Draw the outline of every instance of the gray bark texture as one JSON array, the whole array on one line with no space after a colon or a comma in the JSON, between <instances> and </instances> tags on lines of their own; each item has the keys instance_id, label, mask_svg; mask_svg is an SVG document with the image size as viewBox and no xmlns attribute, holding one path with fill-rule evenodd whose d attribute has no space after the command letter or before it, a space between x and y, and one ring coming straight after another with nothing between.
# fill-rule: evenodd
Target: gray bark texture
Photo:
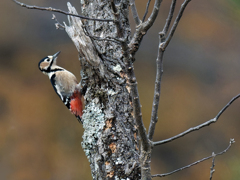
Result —
<instances>
[{"instance_id":1,"label":"gray bark texture","mask_svg":"<svg viewBox=\"0 0 240 180\"><path fill-rule=\"evenodd\" d=\"M85 102L85 110L82 118L83 122L84 132L82 146L90 163L92 176L94 180L109 179L141 179L139 152L138 135L136 123L133 117L133 108L132 103L131 88L129 84L128 67L126 62L132 59L126 59L126 52L123 52L122 43L116 39L122 39L128 44L131 33L128 19L129 13L128 9L129 5L127 0L117 1L114 2L110 1L99 1L95 0L89 1L85 0L81 0L82 14L87 17L102 19L114 19L118 18L118 21L106 22L82 20L77 17L69 16L69 25L65 25L65 29L77 48L79 55L82 69L81 72L82 77L81 84L85 92L84 96ZM68 3L69 12L76 14L76 9Z\"/></svg>"}]
</instances>

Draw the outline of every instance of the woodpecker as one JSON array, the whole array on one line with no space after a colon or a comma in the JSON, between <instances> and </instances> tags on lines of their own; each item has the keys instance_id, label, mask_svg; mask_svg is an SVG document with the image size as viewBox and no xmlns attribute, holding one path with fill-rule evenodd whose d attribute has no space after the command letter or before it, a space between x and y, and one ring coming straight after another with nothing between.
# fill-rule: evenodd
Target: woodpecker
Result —
<instances>
[{"instance_id":1,"label":"woodpecker","mask_svg":"<svg viewBox=\"0 0 240 180\"><path fill-rule=\"evenodd\" d=\"M41 72L49 77L51 83L55 91L62 101L71 112L75 115L78 120L78 121L82 123L81 119L83 112L82 114L83 107L81 98L82 94L76 78L72 73L61 67L56 65L56 61L58 56L60 53L60 51L53 55L50 55L44 58L39 62L38 66Z\"/></svg>"}]
</instances>

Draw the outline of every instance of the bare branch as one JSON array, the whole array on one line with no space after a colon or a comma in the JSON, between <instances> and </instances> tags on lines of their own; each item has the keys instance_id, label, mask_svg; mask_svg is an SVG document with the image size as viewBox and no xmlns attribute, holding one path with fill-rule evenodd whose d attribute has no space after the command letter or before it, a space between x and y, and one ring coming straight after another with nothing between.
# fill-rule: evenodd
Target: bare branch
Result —
<instances>
[{"instance_id":1,"label":"bare branch","mask_svg":"<svg viewBox=\"0 0 240 180\"><path fill-rule=\"evenodd\" d=\"M78 17L82 19L84 19L94 21L98 21L111 22L115 22L115 20L109 19L99 19L87 17L75 14L70 13L62 10L61 9L57 9L50 7L41 7L33 5L32 7L32 5L28 5L20 2L16 0L13 0L15 3L19 5L28 9L34 9L46 11L50 11L59 13L71 16Z\"/></svg>"},{"instance_id":2,"label":"bare branch","mask_svg":"<svg viewBox=\"0 0 240 180\"><path fill-rule=\"evenodd\" d=\"M145 12L143 17L142 21L143 23L147 15L149 7L151 0L148 0L148 1Z\"/></svg>"},{"instance_id":3,"label":"bare branch","mask_svg":"<svg viewBox=\"0 0 240 180\"><path fill-rule=\"evenodd\" d=\"M213 173L215 172L214 166L215 168L215 161L216 155L213 151L212 155L213 159L212 161L212 165L210 169L210 180L212 180Z\"/></svg>"},{"instance_id":4,"label":"bare branch","mask_svg":"<svg viewBox=\"0 0 240 180\"><path fill-rule=\"evenodd\" d=\"M130 53L131 53L133 57L136 51L137 51L142 40L144 35L146 34L149 29L153 24L155 21L159 11L162 0L155 0L154 8L153 9L152 13L146 22L142 23L138 26L137 27L136 31L133 36L130 43L129 42Z\"/></svg>"},{"instance_id":5,"label":"bare branch","mask_svg":"<svg viewBox=\"0 0 240 180\"><path fill-rule=\"evenodd\" d=\"M166 39L162 48L163 48L164 51L166 47L167 47L171 40L177 27L180 20L186 7L191 0L185 0L181 6L181 7L177 16L171 29L167 38Z\"/></svg>"},{"instance_id":6,"label":"bare branch","mask_svg":"<svg viewBox=\"0 0 240 180\"><path fill-rule=\"evenodd\" d=\"M137 8L136 7L135 0L130 0L130 5L133 17L134 20L137 26L141 23L141 21L138 15Z\"/></svg>"},{"instance_id":7,"label":"bare branch","mask_svg":"<svg viewBox=\"0 0 240 180\"><path fill-rule=\"evenodd\" d=\"M191 167L197 164L209 159L214 157L214 158L219 155L221 155L227 152L235 141L233 140L235 139L230 139L230 140L229 144L227 148L221 152L216 154L211 154L213 155L204 158L193 163L183 167L175 170L171 172L167 173L161 174L152 175L152 177L164 177L180 171Z\"/></svg>"},{"instance_id":8,"label":"bare branch","mask_svg":"<svg viewBox=\"0 0 240 180\"><path fill-rule=\"evenodd\" d=\"M153 138L154 133L156 124L158 120L157 114L158 116L158 110L160 98L161 88L161 82L163 71L163 56L164 52L159 46L158 57L157 55L156 66L157 64L156 70L157 68L155 84L154 94L154 98L152 107L152 111L150 124L149 128L148 135L149 140L152 140ZM162 34L159 34L159 45L161 44L162 38Z\"/></svg>"},{"instance_id":9,"label":"bare branch","mask_svg":"<svg viewBox=\"0 0 240 180\"><path fill-rule=\"evenodd\" d=\"M171 23L172 18L174 13L176 2L176 0L172 0L172 2L169 13L168 17L167 17L165 25L162 32L163 32L164 36L165 36L168 31L169 28Z\"/></svg>"},{"instance_id":10,"label":"bare branch","mask_svg":"<svg viewBox=\"0 0 240 180\"><path fill-rule=\"evenodd\" d=\"M153 10L150 16L146 22L146 24L145 29L147 30L152 26L156 19L159 12L160 7L162 0L155 0L155 4L154 5Z\"/></svg>"},{"instance_id":11,"label":"bare branch","mask_svg":"<svg viewBox=\"0 0 240 180\"><path fill-rule=\"evenodd\" d=\"M156 124L158 120L157 114L158 116L158 110L160 98L161 88L161 82L163 71L163 57L164 51L162 48L162 44L164 43L165 39L165 35L167 32L171 22L175 7L176 1L177 0L173 0L170 9L169 14L162 32L159 33L159 48L157 60L156 59L157 70L155 84L154 94L154 98L152 107L152 111L150 124L149 128L148 135L149 140L152 140L153 138L154 133Z\"/></svg>"},{"instance_id":12,"label":"bare branch","mask_svg":"<svg viewBox=\"0 0 240 180\"><path fill-rule=\"evenodd\" d=\"M238 94L238 95L232 98L220 111L216 116L216 117L212 119L197 126L191 128L177 135L167 139L161 141L155 142L152 144L155 146L167 143L184 136L187 135L187 134L200 129L204 127L208 126L213 123L217 122L217 121L223 112L236 100L240 97L240 94Z\"/></svg>"}]
</instances>

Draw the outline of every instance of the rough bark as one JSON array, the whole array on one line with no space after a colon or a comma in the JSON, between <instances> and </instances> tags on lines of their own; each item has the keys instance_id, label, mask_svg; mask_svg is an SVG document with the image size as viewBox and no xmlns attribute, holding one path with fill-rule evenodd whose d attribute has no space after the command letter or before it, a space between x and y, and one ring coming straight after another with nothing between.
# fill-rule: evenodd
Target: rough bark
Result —
<instances>
[{"instance_id":1,"label":"rough bark","mask_svg":"<svg viewBox=\"0 0 240 180\"><path fill-rule=\"evenodd\" d=\"M113 19L118 18L118 22L81 21L80 18L69 16L69 26L65 25L66 31L78 49L82 68L81 72L82 78L81 84L86 90L84 95L85 103L85 110L82 118L83 122L84 132L82 146L90 163L91 171L93 179L141 179L141 174L139 164L139 152L137 131L134 120L133 115L132 99L127 81L127 69L125 66L121 43L117 43L109 40L100 41L93 38L94 37L106 38L111 37L110 39L119 38L126 40L128 42L130 35L130 28L128 20L128 1L115 1L113 9L110 1L105 1L99 2L95 0L91 1L87 1L81 0L82 12L84 16L102 19ZM68 2L68 8L71 13L76 13L75 9ZM114 7L117 12L114 15Z\"/></svg>"}]
</instances>

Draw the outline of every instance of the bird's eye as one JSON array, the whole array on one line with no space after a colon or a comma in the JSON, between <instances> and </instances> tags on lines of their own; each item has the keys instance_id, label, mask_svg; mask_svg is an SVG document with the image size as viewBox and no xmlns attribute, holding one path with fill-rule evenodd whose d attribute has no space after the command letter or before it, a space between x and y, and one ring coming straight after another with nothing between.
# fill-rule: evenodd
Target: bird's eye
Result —
<instances>
[{"instance_id":1,"label":"bird's eye","mask_svg":"<svg viewBox=\"0 0 240 180\"><path fill-rule=\"evenodd\" d=\"M48 58L45 60L48 62L51 60Z\"/></svg>"}]
</instances>

